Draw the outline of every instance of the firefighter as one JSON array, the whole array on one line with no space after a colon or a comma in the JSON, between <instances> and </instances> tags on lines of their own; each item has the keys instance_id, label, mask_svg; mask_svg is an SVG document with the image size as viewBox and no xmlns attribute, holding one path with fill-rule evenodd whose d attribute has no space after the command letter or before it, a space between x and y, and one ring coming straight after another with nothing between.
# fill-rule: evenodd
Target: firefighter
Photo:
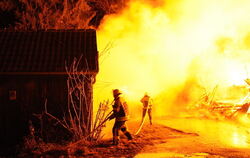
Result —
<instances>
[{"instance_id":1,"label":"firefighter","mask_svg":"<svg viewBox=\"0 0 250 158\"><path fill-rule=\"evenodd\" d=\"M152 124L152 100L148 94L146 92L141 100L140 100L143 105L142 116L142 122L140 123L143 123L144 118L146 114L147 111L149 118L151 126Z\"/></svg>"},{"instance_id":2,"label":"firefighter","mask_svg":"<svg viewBox=\"0 0 250 158\"><path fill-rule=\"evenodd\" d=\"M128 139L128 140L132 140L132 136L127 129L126 124L127 119L128 121L128 108L127 104L121 96L122 93L118 90L120 89L115 89L113 90L114 104L112 105L113 107L113 112L111 116L110 115L109 120L111 120L115 118L115 122L112 130L113 136L113 145L118 145L119 143L119 131L121 130L125 135Z\"/></svg>"}]
</instances>

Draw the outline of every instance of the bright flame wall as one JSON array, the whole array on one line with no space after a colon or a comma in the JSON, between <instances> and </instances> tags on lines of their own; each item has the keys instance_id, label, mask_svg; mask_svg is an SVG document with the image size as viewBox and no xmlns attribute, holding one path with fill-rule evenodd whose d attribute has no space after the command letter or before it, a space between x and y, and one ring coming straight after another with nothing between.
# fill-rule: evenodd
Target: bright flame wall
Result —
<instances>
[{"instance_id":1,"label":"bright flame wall","mask_svg":"<svg viewBox=\"0 0 250 158\"><path fill-rule=\"evenodd\" d=\"M95 101L96 103L106 98L111 98L111 90L115 88L119 88L123 90L133 109L140 109L140 99L146 90L154 99L155 103L155 114L164 115L171 110L178 111L181 106L193 101L202 94L201 86L210 89L217 85L224 86L243 84L243 80L247 77L247 71L250 54L249 52L250 44L250 16L249 12L250 8L250 2L247 0L223 0L219 1L215 0L176 0L140 1L131 1L126 8L118 14L106 16L98 32L98 45L100 53L106 47L109 42L113 43L112 48L99 58L100 69L95 86Z\"/></svg>"}]
</instances>

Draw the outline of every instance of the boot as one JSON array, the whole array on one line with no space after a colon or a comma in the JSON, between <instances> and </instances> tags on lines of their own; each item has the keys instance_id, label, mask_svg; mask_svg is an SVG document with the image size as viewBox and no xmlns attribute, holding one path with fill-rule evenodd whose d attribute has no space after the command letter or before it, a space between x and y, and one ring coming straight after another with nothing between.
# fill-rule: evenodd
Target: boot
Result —
<instances>
[{"instance_id":1,"label":"boot","mask_svg":"<svg viewBox=\"0 0 250 158\"><path fill-rule=\"evenodd\" d=\"M113 141L112 145L118 145L119 143L119 139L113 139Z\"/></svg>"},{"instance_id":2,"label":"boot","mask_svg":"<svg viewBox=\"0 0 250 158\"><path fill-rule=\"evenodd\" d=\"M131 134L128 132L125 133L125 134L128 139L128 140L132 140L133 139Z\"/></svg>"}]
</instances>

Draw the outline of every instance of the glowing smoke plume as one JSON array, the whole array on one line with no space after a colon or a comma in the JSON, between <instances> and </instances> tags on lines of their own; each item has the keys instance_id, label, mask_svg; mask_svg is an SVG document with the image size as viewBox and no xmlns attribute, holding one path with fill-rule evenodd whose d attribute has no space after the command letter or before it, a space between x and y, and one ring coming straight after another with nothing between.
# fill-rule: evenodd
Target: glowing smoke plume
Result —
<instances>
[{"instance_id":1,"label":"glowing smoke plume","mask_svg":"<svg viewBox=\"0 0 250 158\"><path fill-rule=\"evenodd\" d=\"M185 106L199 97L202 92L202 88L210 89L217 85L222 87L227 86L244 84L244 80L247 76L250 42L249 38L250 26L249 16L250 2L246 0L235 1L233 0L222 1L210 0L186 0L178 1L174 0L156 1L158 3L137 0L129 3L128 7L119 14L106 16L98 31L98 41L99 51L105 48L108 42L113 41L113 46L108 54L107 53L100 58L100 72L97 77L97 81L94 95L105 98L111 95L111 88L121 88L124 92L134 108L138 106L140 97L147 91L155 98L156 109L156 113L162 115L171 109L180 110L175 108Z\"/></svg>"}]
</instances>

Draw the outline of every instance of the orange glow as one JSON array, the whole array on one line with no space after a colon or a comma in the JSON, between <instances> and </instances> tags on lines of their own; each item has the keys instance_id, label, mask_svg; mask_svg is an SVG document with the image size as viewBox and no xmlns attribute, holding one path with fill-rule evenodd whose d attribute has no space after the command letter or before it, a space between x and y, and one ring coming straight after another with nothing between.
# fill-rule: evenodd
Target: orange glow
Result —
<instances>
[{"instance_id":1,"label":"orange glow","mask_svg":"<svg viewBox=\"0 0 250 158\"><path fill-rule=\"evenodd\" d=\"M240 135L239 133L235 132L234 134L233 132L232 139L233 145L239 147L248 147L249 145L247 142L248 140L246 136L247 135Z\"/></svg>"},{"instance_id":2,"label":"orange glow","mask_svg":"<svg viewBox=\"0 0 250 158\"><path fill-rule=\"evenodd\" d=\"M162 0L160 5L141 0L132 0L125 9L118 14L106 16L98 31L98 46L101 53L110 41L113 47L99 59L100 69L94 91L95 98L95 102L108 98L112 98L111 93L111 89L118 88L122 89L131 107L134 116L138 115L137 111L141 106L139 100L146 91L153 97L155 106L153 108L155 116L170 115L176 115L186 110L186 106L191 104L196 101L204 93L204 89L211 91L215 86L219 87L215 97L217 99L227 98L224 92L225 88L235 85L245 85L244 80L249 77L248 75L250 51L250 16L249 12L250 8L250 2L247 0L211 0L207 1L195 0L184 0L180 1L172 0ZM232 134L232 141L242 145L242 138Z\"/></svg>"},{"instance_id":3,"label":"orange glow","mask_svg":"<svg viewBox=\"0 0 250 158\"><path fill-rule=\"evenodd\" d=\"M109 53L104 54L100 60L100 72L97 77L96 92L98 96L108 97L111 89L125 87L129 93L127 97L134 101L138 101L145 91L150 92L153 97L157 98L166 95L166 102L173 102L176 98L177 93L181 91L187 80L191 78L196 83L207 88L211 88L217 85L222 86L240 85L244 83L244 79L248 77L247 74L249 52L249 34L250 30L248 26L250 25L248 12L250 8L249 1L245 0L237 1L232 0L219 2L214 0L209 1L189 0L177 1L171 0L166 1L162 6L156 6L136 0L130 3L127 8L119 14L106 16L98 32L98 41L99 51L102 51L109 42L114 43Z\"/></svg>"}]
</instances>

